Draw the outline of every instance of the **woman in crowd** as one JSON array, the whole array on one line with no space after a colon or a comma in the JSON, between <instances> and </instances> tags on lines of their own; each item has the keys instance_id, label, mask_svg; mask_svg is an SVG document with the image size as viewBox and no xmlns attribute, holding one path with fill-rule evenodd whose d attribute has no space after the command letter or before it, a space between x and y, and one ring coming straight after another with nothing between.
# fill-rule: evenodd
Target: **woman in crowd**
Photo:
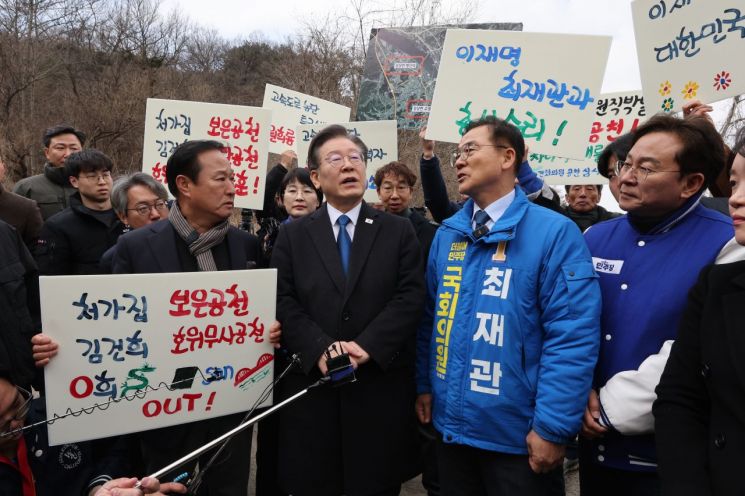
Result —
<instances>
[{"instance_id":1,"label":"woman in crowd","mask_svg":"<svg viewBox=\"0 0 745 496\"><path fill-rule=\"evenodd\" d=\"M315 212L322 202L323 197L322 192L313 185L307 168L295 168L286 173L281 183L275 199L279 208L285 212L288 216L281 224L287 223ZM262 240L262 246L265 262L264 266L268 266L271 258L271 252L279 231L279 224L277 226L269 230Z\"/></svg>"},{"instance_id":2,"label":"woman in crowd","mask_svg":"<svg viewBox=\"0 0 745 496\"><path fill-rule=\"evenodd\" d=\"M740 471L745 464L745 331L745 260L731 263L710 266L703 270L696 285L692 289L678 336L657 389L658 398L654 405L655 427L662 492L666 496L742 495L743 481ZM731 194L728 205L734 222L736 242L745 246L745 127L737 135L730 177Z\"/></svg>"}]
</instances>

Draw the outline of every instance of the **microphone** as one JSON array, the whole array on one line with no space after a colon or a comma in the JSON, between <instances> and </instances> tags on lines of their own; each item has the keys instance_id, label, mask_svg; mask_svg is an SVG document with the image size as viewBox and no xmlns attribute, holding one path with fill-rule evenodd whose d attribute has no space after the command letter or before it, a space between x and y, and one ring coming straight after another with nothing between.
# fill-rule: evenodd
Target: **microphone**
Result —
<instances>
[{"instance_id":1,"label":"microphone","mask_svg":"<svg viewBox=\"0 0 745 496\"><path fill-rule=\"evenodd\" d=\"M332 344L332 349L337 355L332 357L329 350L324 351L326 358L327 374L326 376L331 385L337 387L348 383L355 382L356 378L353 365L348 354L337 351L336 344Z\"/></svg>"}]
</instances>

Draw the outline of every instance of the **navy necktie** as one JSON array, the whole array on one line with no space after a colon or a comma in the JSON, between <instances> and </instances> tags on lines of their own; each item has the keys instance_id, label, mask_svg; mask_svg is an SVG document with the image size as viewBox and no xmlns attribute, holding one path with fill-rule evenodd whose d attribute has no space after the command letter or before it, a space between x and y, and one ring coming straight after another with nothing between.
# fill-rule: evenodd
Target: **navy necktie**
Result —
<instances>
[{"instance_id":1,"label":"navy necktie","mask_svg":"<svg viewBox=\"0 0 745 496\"><path fill-rule=\"evenodd\" d=\"M480 210L474 215L473 220L475 227L473 232L473 236L477 239L489 232L489 230L486 224L491 218L484 210Z\"/></svg>"},{"instance_id":2,"label":"navy necktie","mask_svg":"<svg viewBox=\"0 0 745 496\"><path fill-rule=\"evenodd\" d=\"M339 230L337 238L337 244L345 276L348 272L349 262L352 241L346 228L347 224L352 221L347 215L342 215L338 218Z\"/></svg>"}]
</instances>

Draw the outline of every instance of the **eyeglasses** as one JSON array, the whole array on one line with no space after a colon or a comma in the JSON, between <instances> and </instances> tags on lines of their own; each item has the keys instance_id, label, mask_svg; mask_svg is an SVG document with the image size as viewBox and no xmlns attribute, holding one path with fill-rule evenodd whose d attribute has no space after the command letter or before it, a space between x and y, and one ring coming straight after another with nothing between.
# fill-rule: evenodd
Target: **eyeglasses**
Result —
<instances>
[{"instance_id":1,"label":"eyeglasses","mask_svg":"<svg viewBox=\"0 0 745 496\"><path fill-rule=\"evenodd\" d=\"M643 181L651 174L667 172L672 173L679 173L681 170L657 170L639 165L634 165L628 162L618 160L615 165L615 169L616 175L620 178L622 174L633 171L635 176L640 182Z\"/></svg>"},{"instance_id":2,"label":"eyeglasses","mask_svg":"<svg viewBox=\"0 0 745 496\"><path fill-rule=\"evenodd\" d=\"M112 176L110 171L105 171L101 173L92 173L82 174L79 176L87 180L92 181L100 182L101 180L108 181Z\"/></svg>"},{"instance_id":3,"label":"eyeglasses","mask_svg":"<svg viewBox=\"0 0 745 496\"><path fill-rule=\"evenodd\" d=\"M364 161L360 153L353 152L345 156L335 153L330 155L325 158L326 162L332 166L337 168L342 166L345 158L349 161L350 165L357 166L363 165Z\"/></svg>"},{"instance_id":4,"label":"eyeglasses","mask_svg":"<svg viewBox=\"0 0 745 496\"><path fill-rule=\"evenodd\" d=\"M136 211L139 215L144 216L148 216L153 209L159 212L163 212L168 210L167 201L163 200L158 200L151 204L145 203L137 205L135 208L125 210L130 211Z\"/></svg>"},{"instance_id":5,"label":"eyeglasses","mask_svg":"<svg viewBox=\"0 0 745 496\"><path fill-rule=\"evenodd\" d=\"M478 151L482 147L492 147L505 149L512 148L504 145L481 144L471 143L467 143L467 144L451 153L451 166L454 166L458 159L462 158L467 159L474 153L472 152Z\"/></svg>"},{"instance_id":6,"label":"eyeglasses","mask_svg":"<svg viewBox=\"0 0 745 496\"><path fill-rule=\"evenodd\" d=\"M391 194L395 191L399 193L403 193L408 191L412 188L408 185L401 185L401 184L394 186L389 184L381 185L380 191L387 194Z\"/></svg>"},{"instance_id":7,"label":"eyeglasses","mask_svg":"<svg viewBox=\"0 0 745 496\"><path fill-rule=\"evenodd\" d=\"M0 424L0 436L5 437L8 433L12 422L16 421L18 422L24 420L30 409L32 397L31 393L22 387L16 386L17 394L16 398L11 408L10 412L14 412L9 420L5 421Z\"/></svg>"}]
</instances>

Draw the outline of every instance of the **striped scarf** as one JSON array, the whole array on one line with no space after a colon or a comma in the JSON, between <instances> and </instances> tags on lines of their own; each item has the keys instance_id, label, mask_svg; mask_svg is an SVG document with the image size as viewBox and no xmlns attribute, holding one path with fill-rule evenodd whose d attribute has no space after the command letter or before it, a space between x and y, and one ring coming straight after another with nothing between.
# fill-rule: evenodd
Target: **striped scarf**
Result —
<instances>
[{"instance_id":1,"label":"striped scarf","mask_svg":"<svg viewBox=\"0 0 745 496\"><path fill-rule=\"evenodd\" d=\"M211 249L211 248L222 243L226 236L229 228L229 223L227 219L200 235L191 226L181 212L177 203L178 202L174 202L169 213L169 221L173 226L176 231L188 246L190 253L196 257L198 266L200 271L218 271Z\"/></svg>"}]
</instances>

